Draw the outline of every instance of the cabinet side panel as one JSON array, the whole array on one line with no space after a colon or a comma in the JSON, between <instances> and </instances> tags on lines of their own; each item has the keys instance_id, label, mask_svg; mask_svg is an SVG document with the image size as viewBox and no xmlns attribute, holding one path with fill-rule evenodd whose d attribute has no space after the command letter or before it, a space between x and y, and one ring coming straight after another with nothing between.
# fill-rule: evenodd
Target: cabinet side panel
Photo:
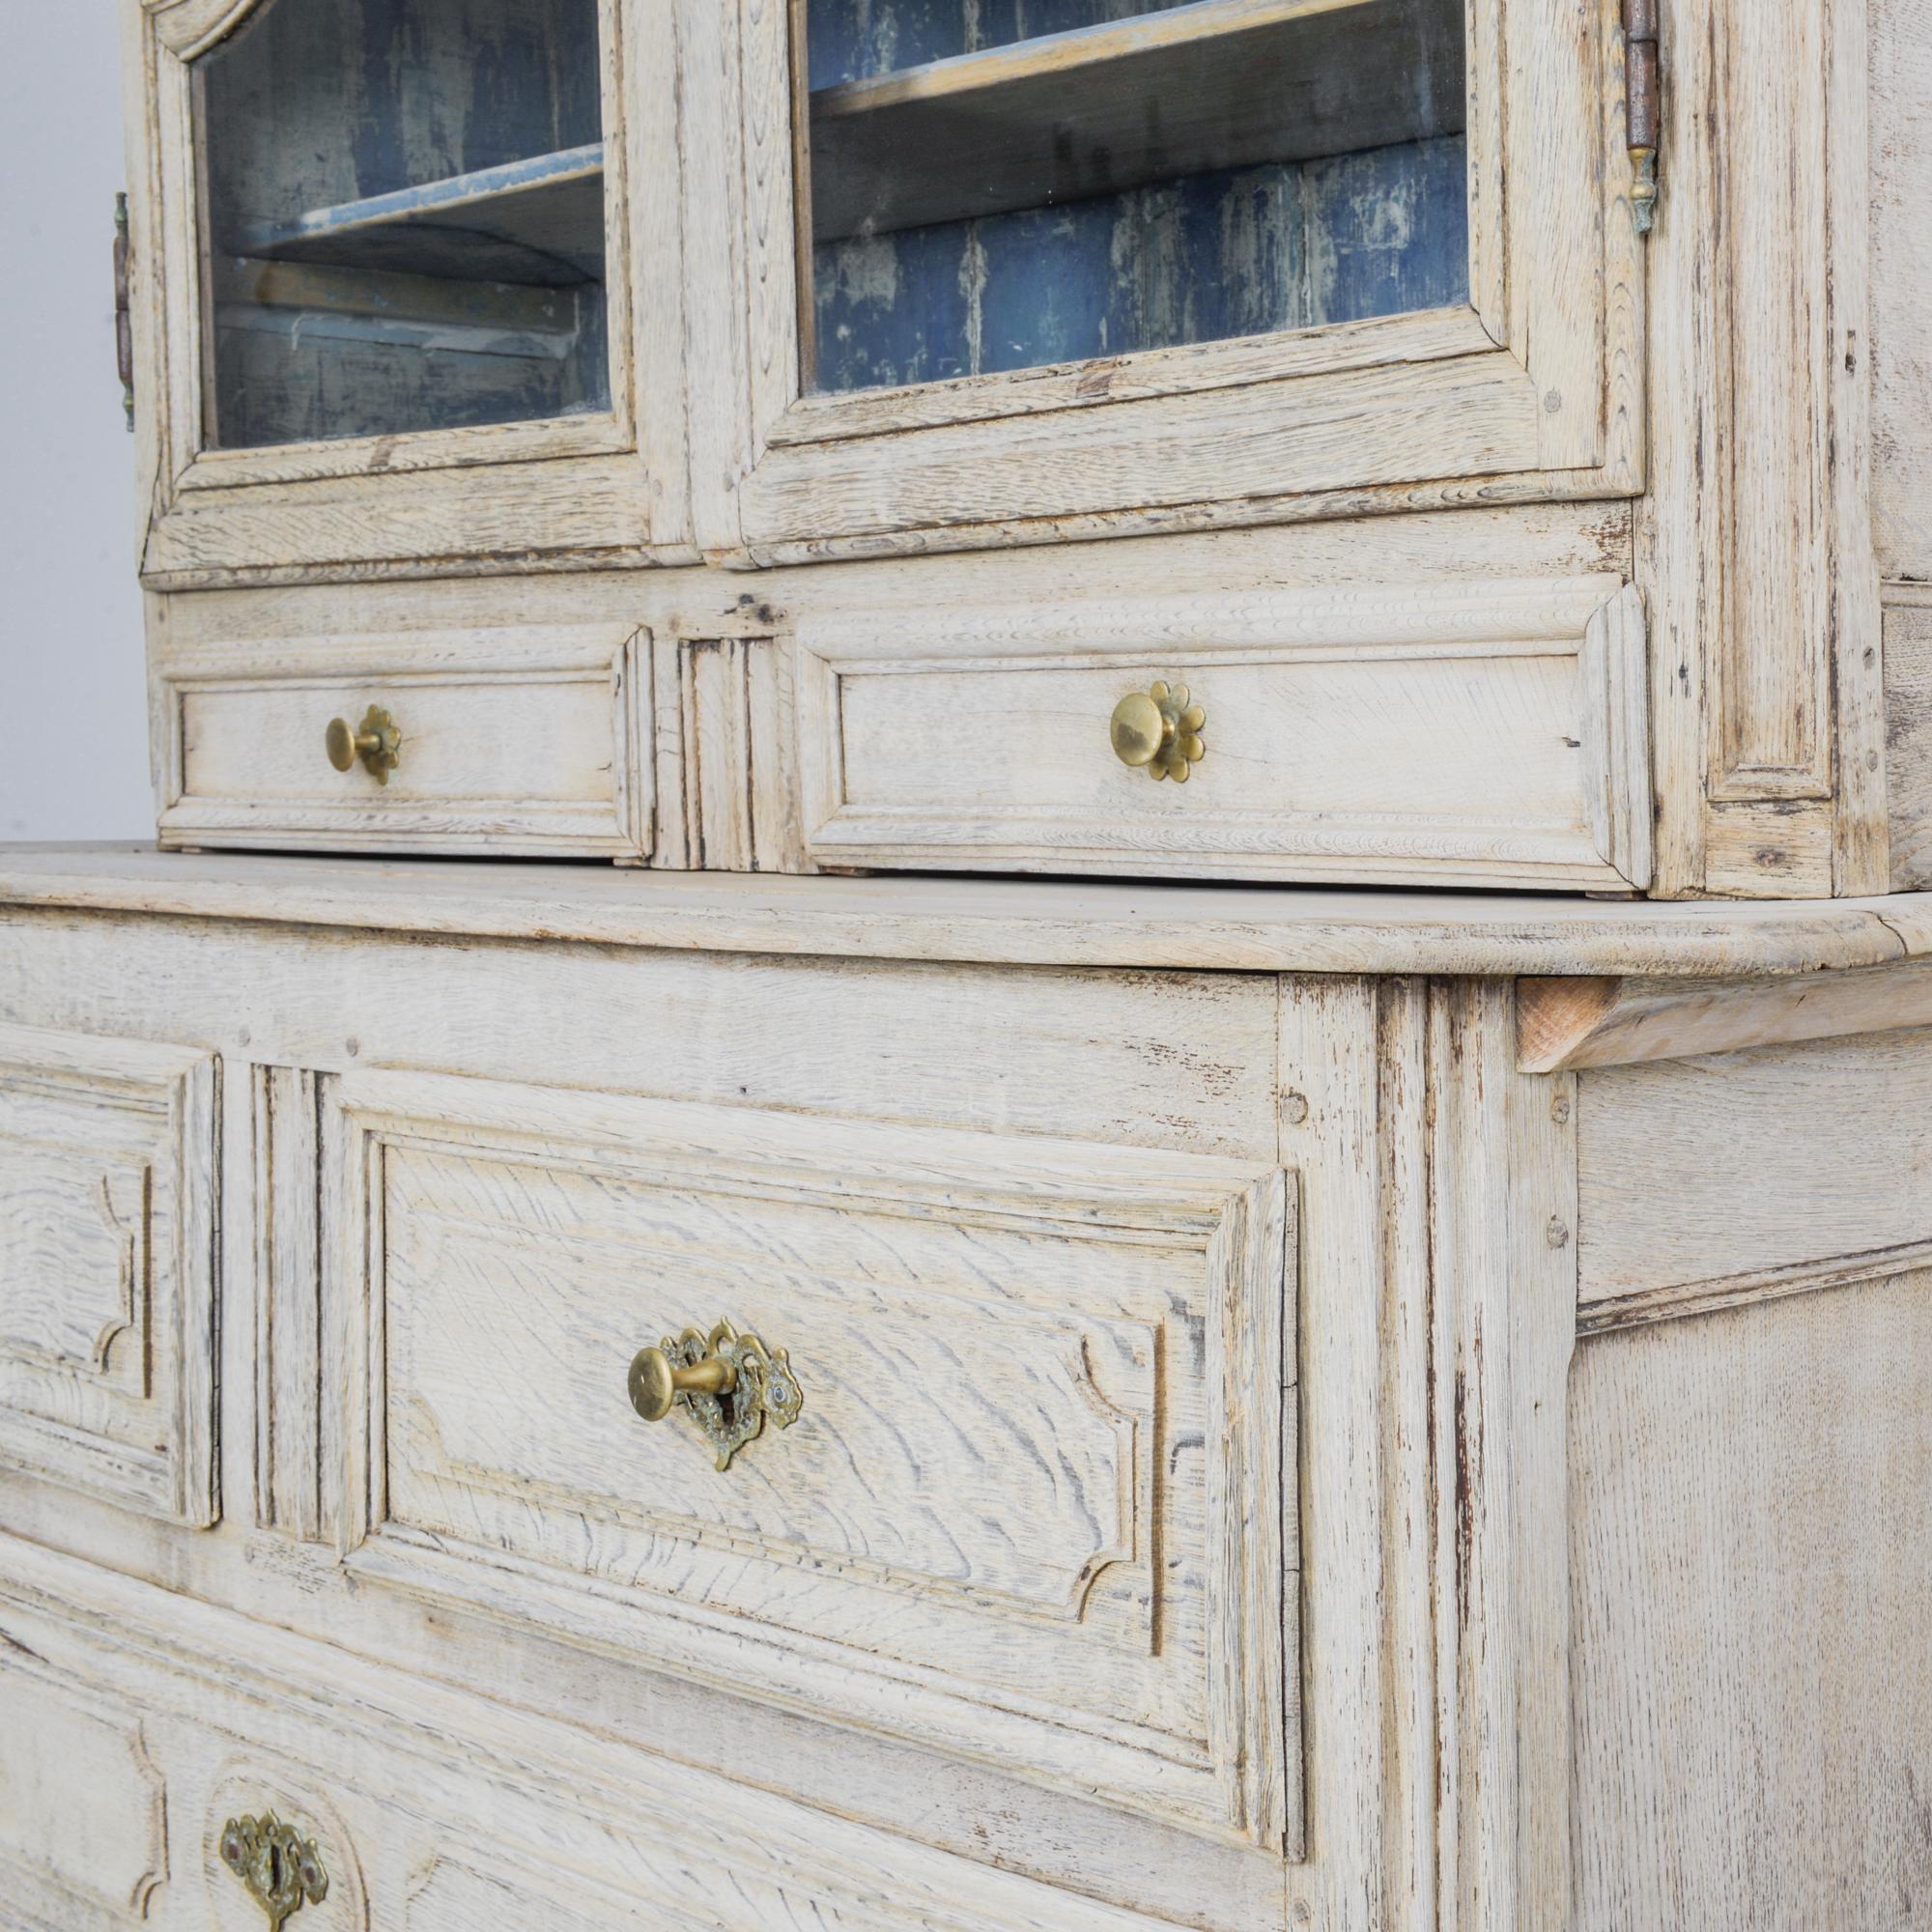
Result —
<instances>
[{"instance_id":1,"label":"cabinet side panel","mask_svg":"<svg viewBox=\"0 0 1932 1932\"><path fill-rule=\"evenodd\" d=\"M1921 1923L1932 1894L1932 1841L1925 1798L1932 1776L1932 1611L1922 1585L1932 1555L1932 1422L1921 1389L1932 1353L1932 1273L1918 1269L1876 1283L1635 1329L1584 1344L1572 1382L1576 1908L1577 1932L1622 1932L1633 1926L1697 1926L1704 1932L1792 1932L1828 1925L1894 1932Z\"/></svg>"}]
</instances>

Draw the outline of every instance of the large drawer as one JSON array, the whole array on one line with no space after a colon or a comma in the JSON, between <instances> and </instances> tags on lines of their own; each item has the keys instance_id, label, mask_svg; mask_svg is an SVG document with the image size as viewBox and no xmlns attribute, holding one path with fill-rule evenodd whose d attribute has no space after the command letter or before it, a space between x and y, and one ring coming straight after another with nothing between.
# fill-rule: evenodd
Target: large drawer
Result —
<instances>
[{"instance_id":1,"label":"large drawer","mask_svg":"<svg viewBox=\"0 0 1932 1932\"><path fill-rule=\"evenodd\" d=\"M632 626L566 625L239 644L174 658L157 684L156 760L161 779L159 830L163 843L393 851L486 849L494 854L642 858L650 850L653 824L647 639ZM330 745L331 725L348 740Z\"/></svg>"},{"instance_id":2,"label":"large drawer","mask_svg":"<svg viewBox=\"0 0 1932 1932\"><path fill-rule=\"evenodd\" d=\"M1238 1159L583 1094L427 1074L355 1070L331 1084L327 1140L338 1160L332 1291L360 1364L335 1483L349 1568L366 1582L473 1609L938 1759L1071 1791L1273 1875L1301 1828L1293 1543L1293 1181L1281 1168ZM804 1406L724 1455L690 1404L652 1423L635 1410L626 1380L639 1350L726 1322L764 1341Z\"/></svg>"},{"instance_id":3,"label":"large drawer","mask_svg":"<svg viewBox=\"0 0 1932 1932\"><path fill-rule=\"evenodd\" d=\"M669 1932L767 1932L809 1925L832 1932L1139 1932L1151 1922L934 1853L391 1669L0 1537L0 1927L6 1932L264 1932L279 1857L287 1861L288 1932L623 1932L644 1924Z\"/></svg>"},{"instance_id":4,"label":"large drawer","mask_svg":"<svg viewBox=\"0 0 1932 1932\"><path fill-rule=\"evenodd\" d=\"M218 1061L198 1048L0 1026L0 1463L149 1515L202 1526L216 1516L214 1443Z\"/></svg>"},{"instance_id":5,"label":"large drawer","mask_svg":"<svg viewBox=\"0 0 1932 1932\"><path fill-rule=\"evenodd\" d=\"M806 852L818 866L1126 873L1626 891L1649 884L1651 858L1646 650L1640 600L1612 576L1503 582L1062 602L945 611L824 611L800 617L796 632L800 796ZM1202 754L1125 764L1109 737L1117 705L1186 688L1189 717L1170 702L1171 749Z\"/></svg>"}]
</instances>

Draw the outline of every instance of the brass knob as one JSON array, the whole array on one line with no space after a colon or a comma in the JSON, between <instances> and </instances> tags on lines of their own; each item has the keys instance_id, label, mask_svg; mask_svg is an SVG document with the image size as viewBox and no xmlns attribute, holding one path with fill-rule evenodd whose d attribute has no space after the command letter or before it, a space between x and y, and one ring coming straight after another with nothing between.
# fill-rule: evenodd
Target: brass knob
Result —
<instances>
[{"instance_id":1,"label":"brass knob","mask_svg":"<svg viewBox=\"0 0 1932 1932\"><path fill-rule=\"evenodd\" d=\"M694 1365L674 1364L665 1346L641 1350L632 1362L628 1381L631 1402L638 1414L648 1423L664 1420L669 1415L679 1394L690 1393L717 1396L733 1393L736 1382L736 1367L719 1357L710 1357Z\"/></svg>"},{"instance_id":2,"label":"brass knob","mask_svg":"<svg viewBox=\"0 0 1932 1932\"><path fill-rule=\"evenodd\" d=\"M337 772L348 773L358 757L379 783L386 784L389 772L398 766L402 733L387 711L371 703L358 728L353 729L343 718L331 719L326 730L326 750L330 762Z\"/></svg>"},{"instance_id":3,"label":"brass knob","mask_svg":"<svg viewBox=\"0 0 1932 1932\"><path fill-rule=\"evenodd\" d=\"M1146 693L1132 692L1115 707L1111 722L1111 739L1116 754L1129 767L1146 767L1154 780L1172 778L1179 783L1188 780L1192 766L1205 758L1207 749L1202 734L1207 720L1204 708L1192 702L1188 686L1155 681Z\"/></svg>"},{"instance_id":4,"label":"brass knob","mask_svg":"<svg viewBox=\"0 0 1932 1932\"><path fill-rule=\"evenodd\" d=\"M717 1469L725 1471L739 1449L761 1434L768 1420L778 1429L789 1428L803 1410L803 1394L784 1349L768 1348L753 1334L739 1335L729 1322L720 1322L707 1334L693 1328L639 1351L629 1367L628 1389L631 1406L641 1419L654 1423L666 1419L677 1406L686 1407L715 1451Z\"/></svg>"},{"instance_id":5,"label":"brass knob","mask_svg":"<svg viewBox=\"0 0 1932 1932\"><path fill-rule=\"evenodd\" d=\"M269 1811L259 1817L230 1818L224 1826L219 1843L219 1856L264 1912L273 1932L305 1904L320 1904L327 1894L328 1881L317 1844Z\"/></svg>"}]
</instances>

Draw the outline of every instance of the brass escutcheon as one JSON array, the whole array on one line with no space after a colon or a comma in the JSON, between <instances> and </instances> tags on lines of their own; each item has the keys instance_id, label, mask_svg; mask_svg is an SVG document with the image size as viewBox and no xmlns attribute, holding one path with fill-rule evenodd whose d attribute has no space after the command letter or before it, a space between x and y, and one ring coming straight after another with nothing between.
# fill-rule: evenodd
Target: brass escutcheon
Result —
<instances>
[{"instance_id":1,"label":"brass escutcheon","mask_svg":"<svg viewBox=\"0 0 1932 1932\"><path fill-rule=\"evenodd\" d=\"M784 1349L768 1348L753 1334L739 1335L728 1321L721 1321L707 1335L691 1327L637 1353L629 1369L628 1387L633 1409L647 1423L664 1420L680 1405L689 1410L716 1453L716 1469L725 1472L737 1451L761 1434L768 1419L777 1429L787 1429L803 1410L803 1394Z\"/></svg>"},{"instance_id":2,"label":"brass escutcheon","mask_svg":"<svg viewBox=\"0 0 1932 1932\"><path fill-rule=\"evenodd\" d=\"M1132 693L1119 702L1111 719L1111 740L1117 755L1126 766L1147 768L1153 779L1186 782L1192 767L1205 757L1205 710L1193 701L1187 685L1155 681L1146 693Z\"/></svg>"},{"instance_id":3,"label":"brass escutcheon","mask_svg":"<svg viewBox=\"0 0 1932 1932\"><path fill-rule=\"evenodd\" d=\"M266 1914L271 1932L276 1932L304 1903L319 1904L326 1898L329 1884L316 1843L267 1811L259 1818L248 1816L228 1819L219 1841L220 1858Z\"/></svg>"},{"instance_id":4,"label":"brass escutcheon","mask_svg":"<svg viewBox=\"0 0 1932 1932\"><path fill-rule=\"evenodd\" d=\"M386 784L389 772L398 766L402 735L388 711L371 703L358 728L353 730L344 718L331 719L326 730L326 750L331 765L339 772L347 773L358 757L379 783Z\"/></svg>"}]
</instances>

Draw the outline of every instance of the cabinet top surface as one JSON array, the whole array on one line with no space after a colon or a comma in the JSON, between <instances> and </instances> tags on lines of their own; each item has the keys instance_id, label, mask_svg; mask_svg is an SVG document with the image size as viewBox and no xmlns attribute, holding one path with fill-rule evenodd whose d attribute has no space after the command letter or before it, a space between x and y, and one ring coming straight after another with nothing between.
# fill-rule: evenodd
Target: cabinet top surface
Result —
<instances>
[{"instance_id":1,"label":"cabinet top surface","mask_svg":"<svg viewBox=\"0 0 1932 1932\"><path fill-rule=\"evenodd\" d=\"M1932 953L1932 893L1831 901L1616 902L1549 897L917 877L807 878L629 871L597 867L179 854L133 844L0 844L0 905L277 923L310 926L732 952L1078 967L1289 972L1726 977L1802 973L1889 964Z\"/></svg>"}]
</instances>

